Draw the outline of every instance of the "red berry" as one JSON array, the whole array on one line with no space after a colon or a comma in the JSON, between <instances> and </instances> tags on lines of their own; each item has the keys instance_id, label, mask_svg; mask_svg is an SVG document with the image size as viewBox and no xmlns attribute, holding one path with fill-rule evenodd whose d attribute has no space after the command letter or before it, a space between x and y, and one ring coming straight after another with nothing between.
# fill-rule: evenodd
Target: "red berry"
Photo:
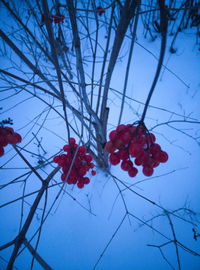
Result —
<instances>
[{"instance_id":1,"label":"red berry","mask_svg":"<svg viewBox=\"0 0 200 270\"><path fill-rule=\"evenodd\" d=\"M139 144L144 146L146 144L146 140L145 135L140 135L142 136L137 136L136 142Z\"/></svg>"},{"instance_id":2,"label":"red berry","mask_svg":"<svg viewBox=\"0 0 200 270\"><path fill-rule=\"evenodd\" d=\"M17 142L16 138L12 135L14 134L8 134L6 137L8 143L11 144L16 144Z\"/></svg>"},{"instance_id":3,"label":"red berry","mask_svg":"<svg viewBox=\"0 0 200 270\"><path fill-rule=\"evenodd\" d=\"M104 15L105 11L101 6L99 6L95 9L97 10L97 14L100 16L102 16L103 13Z\"/></svg>"},{"instance_id":4,"label":"red berry","mask_svg":"<svg viewBox=\"0 0 200 270\"><path fill-rule=\"evenodd\" d=\"M76 168L80 168L82 164L80 160L77 158L76 159L74 163L76 167Z\"/></svg>"},{"instance_id":5,"label":"red berry","mask_svg":"<svg viewBox=\"0 0 200 270\"><path fill-rule=\"evenodd\" d=\"M9 127L4 127L4 131L5 130L9 133L14 133L14 132L13 128Z\"/></svg>"},{"instance_id":6,"label":"red berry","mask_svg":"<svg viewBox=\"0 0 200 270\"><path fill-rule=\"evenodd\" d=\"M84 177L83 180L84 180L84 184L89 184L90 183L90 179L88 177Z\"/></svg>"},{"instance_id":7,"label":"red berry","mask_svg":"<svg viewBox=\"0 0 200 270\"><path fill-rule=\"evenodd\" d=\"M7 128L1 127L0 128L0 134L1 136L5 136L9 134L7 130L5 129Z\"/></svg>"},{"instance_id":8,"label":"red berry","mask_svg":"<svg viewBox=\"0 0 200 270\"><path fill-rule=\"evenodd\" d=\"M84 183L80 182L78 182L77 185L78 188L82 189L84 187Z\"/></svg>"},{"instance_id":9,"label":"red berry","mask_svg":"<svg viewBox=\"0 0 200 270\"><path fill-rule=\"evenodd\" d=\"M129 169L128 172L129 176L131 177L135 177L136 176L138 172L137 168L133 167Z\"/></svg>"},{"instance_id":10,"label":"red berry","mask_svg":"<svg viewBox=\"0 0 200 270\"><path fill-rule=\"evenodd\" d=\"M117 138L117 131L114 130L110 132L109 137L110 140L113 141Z\"/></svg>"},{"instance_id":11,"label":"red berry","mask_svg":"<svg viewBox=\"0 0 200 270\"><path fill-rule=\"evenodd\" d=\"M87 155L86 154L85 159L88 163L92 161L92 159L93 159L91 155Z\"/></svg>"},{"instance_id":12,"label":"red berry","mask_svg":"<svg viewBox=\"0 0 200 270\"><path fill-rule=\"evenodd\" d=\"M22 138L20 134L14 132L13 135L14 139L15 137L16 143L20 143L22 140Z\"/></svg>"},{"instance_id":13,"label":"red berry","mask_svg":"<svg viewBox=\"0 0 200 270\"><path fill-rule=\"evenodd\" d=\"M121 137L120 137L124 144L128 144L130 142L131 138L131 134L129 132L125 132L124 135L123 133Z\"/></svg>"},{"instance_id":14,"label":"red berry","mask_svg":"<svg viewBox=\"0 0 200 270\"><path fill-rule=\"evenodd\" d=\"M133 167L133 162L129 160L124 160L123 162L122 160L121 167L123 170L127 171L131 168Z\"/></svg>"},{"instance_id":15,"label":"red berry","mask_svg":"<svg viewBox=\"0 0 200 270\"><path fill-rule=\"evenodd\" d=\"M85 154L80 153L78 152L77 156L80 161L82 162L84 160L85 162Z\"/></svg>"},{"instance_id":16,"label":"red berry","mask_svg":"<svg viewBox=\"0 0 200 270\"><path fill-rule=\"evenodd\" d=\"M120 159L123 160L127 160L129 156L129 154L128 150L124 149L125 150L122 150L117 153Z\"/></svg>"},{"instance_id":17,"label":"red berry","mask_svg":"<svg viewBox=\"0 0 200 270\"><path fill-rule=\"evenodd\" d=\"M154 168L158 167L160 163L154 160L154 162L152 162L152 166L151 164L152 168Z\"/></svg>"},{"instance_id":18,"label":"red berry","mask_svg":"<svg viewBox=\"0 0 200 270\"><path fill-rule=\"evenodd\" d=\"M142 157L142 163L143 167L148 167L150 165L151 161L150 162L151 159L148 153L146 151Z\"/></svg>"},{"instance_id":19,"label":"red berry","mask_svg":"<svg viewBox=\"0 0 200 270\"><path fill-rule=\"evenodd\" d=\"M58 13L52 16L53 20L54 23L57 24L61 22L63 23L65 18L64 16Z\"/></svg>"},{"instance_id":20,"label":"red berry","mask_svg":"<svg viewBox=\"0 0 200 270\"><path fill-rule=\"evenodd\" d=\"M63 167L65 164L66 163L64 159L60 156L59 160L56 162L60 167Z\"/></svg>"},{"instance_id":21,"label":"red berry","mask_svg":"<svg viewBox=\"0 0 200 270\"><path fill-rule=\"evenodd\" d=\"M96 171L94 170L91 171L92 176L95 176L96 175Z\"/></svg>"},{"instance_id":22,"label":"red berry","mask_svg":"<svg viewBox=\"0 0 200 270\"><path fill-rule=\"evenodd\" d=\"M76 141L74 138L70 138L69 141L69 142L71 145L75 145Z\"/></svg>"},{"instance_id":23,"label":"red berry","mask_svg":"<svg viewBox=\"0 0 200 270\"><path fill-rule=\"evenodd\" d=\"M90 167L91 169L95 167L94 163L90 163L89 165L89 169Z\"/></svg>"},{"instance_id":24,"label":"red berry","mask_svg":"<svg viewBox=\"0 0 200 270\"><path fill-rule=\"evenodd\" d=\"M70 175L69 175L66 181L67 183L71 185L72 184L76 183L75 180L76 182L76 178Z\"/></svg>"},{"instance_id":25,"label":"red berry","mask_svg":"<svg viewBox=\"0 0 200 270\"><path fill-rule=\"evenodd\" d=\"M85 165L86 172L87 171L89 171L90 167L89 165Z\"/></svg>"},{"instance_id":26,"label":"red berry","mask_svg":"<svg viewBox=\"0 0 200 270\"><path fill-rule=\"evenodd\" d=\"M160 152L159 161L163 163L167 162L168 158L168 154L166 152L162 151Z\"/></svg>"},{"instance_id":27,"label":"red berry","mask_svg":"<svg viewBox=\"0 0 200 270\"><path fill-rule=\"evenodd\" d=\"M53 158L53 162L58 163L59 159L60 161L60 156L56 156Z\"/></svg>"},{"instance_id":28,"label":"red berry","mask_svg":"<svg viewBox=\"0 0 200 270\"><path fill-rule=\"evenodd\" d=\"M130 126L130 128L129 129L132 135L135 134L136 126Z\"/></svg>"},{"instance_id":29,"label":"red berry","mask_svg":"<svg viewBox=\"0 0 200 270\"><path fill-rule=\"evenodd\" d=\"M78 177L77 171L76 171L74 167L73 167L70 173L70 176L76 178Z\"/></svg>"},{"instance_id":30,"label":"red berry","mask_svg":"<svg viewBox=\"0 0 200 270\"><path fill-rule=\"evenodd\" d=\"M114 143L114 147L118 149L120 149L124 148L124 144L122 140L121 139L117 139Z\"/></svg>"},{"instance_id":31,"label":"red berry","mask_svg":"<svg viewBox=\"0 0 200 270\"><path fill-rule=\"evenodd\" d=\"M126 125L122 124L120 125L116 128L117 133L118 132L123 131L126 127Z\"/></svg>"},{"instance_id":32,"label":"red berry","mask_svg":"<svg viewBox=\"0 0 200 270\"><path fill-rule=\"evenodd\" d=\"M8 142L7 141L7 137L5 136L0 135L0 146L7 146Z\"/></svg>"},{"instance_id":33,"label":"red berry","mask_svg":"<svg viewBox=\"0 0 200 270\"><path fill-rule=\"evenodd\" d=\"M76 184L78 180L76 177L71 177L71 182L72 184Z\"/></svg>"},{"instance_id":34,"label":"red berry","mask_svg":"<svg viewBox=\"0 0 200 270\"><path fill-rule=\"evenodd\" d=\"M143 126L139 126L139 129L138 127L137 132L138 136L142 136L142 135L146 136L146 130Z\"/></svg>"},{"instance_id":35,"label":"red berry","mask_svg":"<svg viewBox=\"0 0 200 270\"><path fill-rule=\"evenodd\" d=\"M6 138L7 142L11 144L15 144L21 142L22 138L21 137L18 133L12 133L11 135L11 133L7 135Z\"/></svg>"},{"instance_id":36,"label":"red berry","mask_svg":"<svg viewBox=\"0 0 200 270\"><path fill-rule=\"evenodd\" d=\"M61 180L64 182L66 178L66 174L64 172L61 176Z\"/></svg>"},{"instance_id":37,"label":"red berry","mask_svg":"<svg viewBox=\"0 0 200 270\"><path fill-rule=\"evenodd\" d=\"M78 172L80 176L84 176L86 174L86 170L84 168L80 168L78 171Z\"/></svg>"},{"instance_id":38,"label":"red berry","mask_svg":"<svg viewBox=\"0 0 200 270\"><path fill-rule=\"evenodd\" d=\"M80 146L78 150L78 152L82 154L86 154L86 147L84 146Z\"/></svg>"},{"instance_id":39,"label":"red berry","mask_svg":"<svg viewBox=\"0 0 200 270\"><path fill-rule=\"evenodd\" d=\"M132 157L136 157L140 155L141 153L142 155L143 149L143 148L141 144L134 143L133 142L129 148L129 152Z\"/></svg>"},{"instance_id":40,"label":"red berry","mask_svg":"<svg viewBox=\"0 0 200 270\"><path fill-rule=\"evenodd\" d=\"M72 158L68 153L65 158L65 161L67 165L70 165L72 161Z\"/></svg>"},{"instance_id":41,"label":"red berry","mask_svg":"<svg viewBox=\"0 0 200 270\"><path fill-rule=\"evenodd\" d=\"M151 176L153 174L154 170L153 168L149 167L144 167L143 170L143 174L146 176Z\"/></svg>"},{"instance_id":42,"label":"red berry","mask_svg":"<svg viewBox=\"0 0 200 270\"><path fill-rule=\"evenodd\" d=\"M128 160L124 160L123 162L122 160L121 166L122 170L127 171L128 171L129 167L129 165L127 161Z\"/></svg>"},{"instance_id":43,"label":"red berry","mask_svg":"<svg viewBox=\"0 0 200 270\"><path fill-rule=\"evenodd\" d=\"M0 147L0 156L3 156L4 154L4 149L1 145Z\"/></svg>"},{"instance_id":44,"label":"red berry","mask_svg":"<svg viewBox=\"0 0 200 270\"><path fill-rule=\"evenodd\" d=\"M70 145L64 145L63 149L65 152L69 152L71 148Z\"/></svg>"},{"instance_id":45,"label":"red berry","mask_svg":"<svg viewBox=\"0 0 200 270\"><path fill-rule=\"evenodd\" d=\"M115 151L115 147L111 141L110 141L106 143L105 147L105 151L109 153L111 153Z\"/></svg>"},{"instance_id":46,"label":"red berry","mask_svg":"<svg viewBox=\"0 0 200 270\"><path fill-rule=\"evenodd\" d=\"M151 141L151 142L155 142L156 140L156 138L154 134L153 133L149 133L149 134Z\"/></svg>"},{"instance_id":47,"label":"red berry","mask_svg":"<svg viewBox=\"0 0 200 270\"><path fill-rule=\"evenodd\" d=\"M63 173L67 173L69 169L69 166L64 165L62 168Z\"/></svg>"},{"instance_id":48,"label":"red berry","mask_svg":"<svg viewBox=\"0 0 200 270\"><path fill-rule=\"evenodd\" d=\"M154 154L158 152L160 152L161 148L159 144L154 143L154 144L151 145L150 150L151 153Z\"/></svg>"},{"instance_id":49,"label":"red berry","mask_svg":"<svg viewBox=\"0 0 200 270\"><path fill-rule=\"evenodd\" d=\"M159 162L160 162L160 154L161 154L160 150L156 152L152 155L154 160L154 161Z\"/></svg>"},{"instance_id":50,"label":"red berry","mask_svg":"<svg viewBox=\"0 0 200 270\"><path fill-rule=\"evenodd\" d=\"M120 159L118 155L116 153L112 153L109 158L110 162L112 165L116 165L120 163Z\"/></svg>"},{"instance_id":51,"label":"red berry","mask_svg":"<svg viewBox=\"0 0 200 270\"><path fill-rule=\"evenodd\" d=\"M140 166L142 165L143 161L141 158L137 157L135 160L135 165Z\"/></svg>"}]
</instances>

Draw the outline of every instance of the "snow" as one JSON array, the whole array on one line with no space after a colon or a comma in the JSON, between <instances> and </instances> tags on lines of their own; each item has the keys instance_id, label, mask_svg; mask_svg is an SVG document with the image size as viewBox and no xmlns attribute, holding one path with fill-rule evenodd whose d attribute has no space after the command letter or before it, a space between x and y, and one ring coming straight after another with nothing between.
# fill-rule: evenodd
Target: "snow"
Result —
<instances>
[{"instance_id":1,"label":"snow","mask_svg":"<svg viewBox=\"0 0 200 270\"><path fill-rule=\"evenodd\" d=\"M190 28L180 33L175 45L177 51L174 55L169 52L170 42L173 37L168 38L164 64L167 68L163 68L148 109L145 121L146 126L155 133L158 142L169 155L169 161L155 169L155 174L148 178L143 175L140 167L138 176L132 179L117 166L111 166L110 173L97 168L97 174L91 178L91 183L83 189L67 185L63 186L60 180L60 173L56 174L46 194L47 200L43 196L27 234L29 241L41 224L43 209L48 216L42 228L40 241L37 251L48 264L55 270L87 270L94 269L105 270L109 269L120 270L161 270L170 269L169 265L157 247L174 239L170 219L178 241L200 254L199 238L196 242L193 238L192 227L200 233L199 225L200 157L199 141L200 95L199 72L200 68L199 53L196 43L195 30ZM1 119L9 117L14 120L14 128L23 136L23 141L19 146L40 155L45 159L51 160L54 155L58 153L66 142L68 137L63 119L46 105L23 90L17 95L9 97L16 91L12 88L10 92L2 92L2 108ZM144 106L156 69L157 61L153 55L159 57L160 37L153 41L142 35L141 21L134 48L129 77L126 102L121 123L132 123L138 120L142 113ZM0 246L15 238L19 231L20 219L24 222L37 193L24 198L24 205L21 199L0 209ZM129 45L128 38L120 54L125 56L116 66L113 73L108 100L110 110L108 122L108 132L117 126L121 102L121 94L123 87L126 63ZM20 182L8 185L0 190L0 205L16 199L26 194L31 193L40 189L41 183L33 173L19 178ZM26 164L16 155L14 150L11 146L7 146L5 155L0 158L1 166L1 172L0 187L17 177L29 171ZM181 270L200 270L200 262L199 257L186 252L179 246ZM171 242L163 246L161 250L174 269L178 269L175 244ZM24 270L29 269L32 257L26 248L17 258L15 265L17 269ZM0 269L6 269L6 264L12 252L12 248L1 250ZM76 100L76 96L66 83L66 94L77 110L81 111L80 103ZM61 103L40 93L40 97L45 99L63 115ZM81 125L67 108L70 123L81 135ZM38 171L44 179L52 171L55 164L50 164ZM24 155L33 166L38 166L37 158L27 152L23 151ZM33 137L33 133L37 135L46 154L37 147L38 142ZM91 75L91 63L87 63L88 70L87 83ZM42 269L36 260L33 269L38 270ZM1 64L3 69L11 63L7 60ZM87 142L88 134L85 130L82 138ZM100 73L99 65L96 72L96 80L98 80ZM98 86L94 90L94 96L98 95ZM30 244L36 245L37 236ZM71 135L77 138L77 134L72 131ZM27 69L22 63L22 67L28 73ZM103 47L106 41L101 41ZM76 73L74 65L72 72ZM20 215L23 206L23 216ZM18 61L15 55L14 60Z\"/></svg>"}]
</instances>

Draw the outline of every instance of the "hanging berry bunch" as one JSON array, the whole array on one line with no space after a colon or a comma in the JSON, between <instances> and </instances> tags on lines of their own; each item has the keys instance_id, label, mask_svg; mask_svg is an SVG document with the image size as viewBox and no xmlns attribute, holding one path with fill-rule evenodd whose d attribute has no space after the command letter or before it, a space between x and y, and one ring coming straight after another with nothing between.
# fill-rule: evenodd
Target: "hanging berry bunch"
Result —
<instances>
[{"instance_id":1,"label":"hanging berry bunch","mask_svg":"<svg viewBox=\"0 0 200 270\"><path fill-rule=\"evenodd\" d=\"M120 125L114 130L110 132L109 137L110 141L106 142L105 150L110 153L109 158L111 165L117 165L121 162L121 168L126 171L127 171L130 177L134 177L138 174L138 169L134 165L143 167L142 171L145 176L151 176L154 172L154 168L158 166L161 163L167 162L168 158L168 154L162 150L159 144L155 143L156 139L154 134L149 132L143 123L140 122L135 125Z\"/></svg>"},{"instance_id":2,"label":"hanging berry bunch","mask_svg":"<svg viewBox=\"0 0 200 270\"><path fill-rule=\"evenodd\" d=\"M48 20L52 23L58 24L62 22L63 23L65 18L66 17L59 13L54 14L56 15L51 15L46 18L44 14L42 14L41 21L41 25L42 27L45 23L45 21L46 19Z\"/></svg>"},{"instance_id":3,"label":"hanging berry bunch","mask_svg":"<svg viewBox=\"0 0 200 270\"><path fill-rule=\"evenodd\" d=\"M89 170L94 168L94 164L92 162L92 156L86 154L86 147L84 146L78 146L74 138L70 138L69 140L69 144L65 145L64 144L63 150L68 153L53 157L53 161L59 165L62 169L63 172L61 176L61 180L68 183L69 184L77 184L78 188L83 188L85 184L89 184L91 182L90 181L89 177L85 177L86 174ZM91 174L93 177L96 173L95 169L93 171L92 169ZM68 176L69 169L70 171L69 175ZM72 164L73 161L73 166Z\"/></svg>"},{"instance_id":4,"label":"hanging berry bunch","mask_svg":"<svg viewBox=\"0 0 200 270\"><path fill-rule=\"evenodd\" d=\"M66 17L62 15L59 13L54 14L56 15L52 15L53 22L56 24L59 24L61 21L63 23L65 18Z\"/></svg>"},{"instance_id":5,"label":"hanging berry bunch","mask_svg":"<svg viewBox=\"0 0 200 270\"><path fill-rule=\"evenodd\" d=\"M21 135L15 132L14 132L13 128L9 127L2 127L4 126L0 127L0 156L3 156L4 152L4 147L8 145L9 144L13 145L21 142L22 140Z\"/></svg>"},{"instance_id":6,"label":"hanging berry bunch","mask_svg":"<svg viewBox=\"0 0 200 270\"><path fill-rule=\"evenodd\" d=\"M100 16L102 16L105 12L105 10L100 6L99 5L96 9L97 14Z\"/></svg>"}]
</instances>

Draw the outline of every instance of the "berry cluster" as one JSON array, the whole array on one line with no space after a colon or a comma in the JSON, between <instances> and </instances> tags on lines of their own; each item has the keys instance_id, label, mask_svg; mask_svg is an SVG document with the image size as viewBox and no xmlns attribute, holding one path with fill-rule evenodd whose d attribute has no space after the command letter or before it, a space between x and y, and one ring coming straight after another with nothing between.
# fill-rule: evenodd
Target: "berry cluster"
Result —
<instances>
[{"instance_id":1,"label":"berry cluster","mask_svg":"<svg viewBox=\"0 0 200 270\"><path fill-rule=\"evenodd\" d=\"M53 161L59 165L62 169L63 172L61 176L61 180L68 183L69 184L77 184L78 188L83 188L85 184L89 184L91 182L90 181L89 177L85 177L86 174L89 170L94 168L94 164L92 162L92 156L86 154L86 147L84 146L78 146L74 138L70 138L69 140L69 144L65 145L64 144L63 150L68 153L66 154L62 154L53 158ZM96 171L92 169L91 174L92 176L96 175ZM68 173L69 169L70 171L69 176Z\"/></svg>"},{"instance_id":2,"label":"berry cluster","mask_svg":"<svg viewBox=\"0 0 200 270\"><path fill-rule=\"evenodd\" d=\"M168 159L168 154L162 150L159 144L155 143L156 139L154 134L149 132L143 123L139 123L138 125L120 125L114 130L110 132L109 137L110 141L106 142L105 150L110 153L109 158L111 165L117 165L121 161L121 168L126 171L128 171L129 177L134 177L138 174L138 169L133 165L143 166L142 172L146 176L151 176L154 172L154 168L158 166L161 163L165 163ZM132 162L131 157L135 159Z\"/></svg>"},{"instance_id":3,"label":"berry cluster","mask_svg":"<svg viewBox=\"0 0 200 270\"><path fill-rule=\"evenodd\" d=\"M96 9L97 14L100 16L102 16L105 12L105 10L100 6L99 5Z\"/></svg>"},{"instance_id":4,"label":"berry cluster","mask_svg":"<svg viewBox=\"0 0 200 270\"><path fill-rule=\"evenodd\" d=\"M52 24L52 22L56 24L59 24L61 22L63 23L65 18L66 17L58 13L54 15L50 15L48 18L48 19ZM42 14L41 23L42 27L45 23L45 16L46 15Z\"/></svg>"},{"instance_id":5,"label":"berry cluster","mask_svg":"<svg viewBox=\"0 0 200 270\"><path fill-rule=\"evenodd\" d=\"M8 145L9 144L13 144L11 145L18 143L20 143L22 140L21 136L18 133L14 132L13 128L9 127L0 127L0 156L3 156L4 152L4 147Z\"/></svg>"},{"instance_id":6,"label":"berry cluster","mask_svg":"<svg viewBox=\"0 0 200 270\"><path fill-rule=\"evenodd\" d=\"M60 23L61 21L63 23L65 18L66 17L62 15L58 13L54 15L52 15L52 21L56 24Z\"/></svg>"}]
</instances>

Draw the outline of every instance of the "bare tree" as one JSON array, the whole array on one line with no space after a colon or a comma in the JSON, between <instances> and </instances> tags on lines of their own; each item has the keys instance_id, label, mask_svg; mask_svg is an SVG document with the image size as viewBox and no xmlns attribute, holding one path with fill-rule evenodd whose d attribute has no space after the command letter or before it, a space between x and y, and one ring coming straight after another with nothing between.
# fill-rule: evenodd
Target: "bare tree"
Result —
<instances>
[{"instance_id":1,"label":"bare tree","mask_svg":"<svg viewBox=\"0 0 200 270\"><path fill-rule=\"evenodd\" d=\"M176 43L179 33L185 29L192 27L196 32L196 44L199 45L199 2L194 0L182 1L155 1L125 0L102 1L102 6L97 6L96 1L77 1L69 0L61 2L54 0L29 1L25 0L20 2L1 0L1 22L2 26L0 30L1 44L0 51L4 66L0 70L1 90L4 102L11 105L2 109L3 117L1 123L2 129L14 122L14 127L18 120L14 116L15 108L29 102L34 109L38 107L37 114L18 131L23 137L22 144L13 144L13 151L8 152L8 158L1 167L2 171L16 169L16 159L19 163L21 170L26 168L26 173L17 174L13 179L3 179L0 188L2 192L11 186L22 184L21 195L0 205L0 209L17 202L21 202L19 233L10 241L0 246L0 250L13 247L6 269L14 269L16 259L26 248L32 256L30 269L34 269L35 260L45 269L53 269L38 252L38 248L44 224L60 198L65 195L71 198L86 211L93 215L91 208L86 207L65 189L68 177L69 178L78 155L79 147L73 154L73 158L64 179L60 180L61 165L55 166L53 158L62 154L63 149L53 149L48 144L49 139L44 136L46 131L53 140L60 140L60 148L64 145L71 145L70 138L75 137L78 146L84 145L88 154L94 159L97 168L105 172L116 188L116 201L119 197L123 205L124 214L112 236L105 246L95 264L93 270L97 267L111 243L126 220L135 220L141 227L145 226L166 239L160 244L148 244L160 251L162 257L172 270L176 268L165 255L162 249L166 246L174 244L178 270L182 269L180 249L195 256L200 256L198 252L185 245L178 239L175 226L176 220L190 226L194 233L193 237L196 241L199 235L197 228L199 223L198 214L187 205L177 209L169 210L154 200L138 191L133 187L144 180L131 184L121 179L110 170L109 153L105 149L110 123L122 124L126 116L125 109L129 107L128 100L141 107L134 112L135 117L131 125L144 128L147 136L159 126L166 125L180 134L189 137L199 144L199 137L178 127L178 124L196 126L200 123L195 117L178 114L172 110L149 105L162 71L166 70L185 86L186 82L164 64L165 53L168 47L171 53L177 53ZM155 73L146 98L146 102L134 99L127 94L132 74L132 63L134 59L134 47L138 44L142 46L137 40L138 32L142 30L145 37L154 41L158 39L160 44L159 57L143 46L143 49L156 58ZM141 218L129 208L126 198L127 193L155 207L160 212L149 219ZM146 118L150 107L158 112L165 111L169 116L169 120L161 122L146 128ZM113 82L113 74L122 60L125 66L124 73L121 77L122 89L118 90ZM161 218L168 221L171 235L162 232L159 227L153 226L152 222ZM40 206L42 210L40 224L31 237L28 233ZM114 96L118 96L118 110L119 114L113 122L110 118L113 107L110 101ZM24 220L24 208L27 198L36 195ZM35 178L37 182L37 190L31 186L33 191L27 193L30 178ZM53 198L49 198L48 191L59 186L59 190ZM173 34L170 45L167 46L167 37ZM58 122L62 129L56 127ZM31 243L36 239L35 246ZM178 118L172 119L171 115ZM173 174L174 170L167 173Z\"/></svg>"}]
</instances>

